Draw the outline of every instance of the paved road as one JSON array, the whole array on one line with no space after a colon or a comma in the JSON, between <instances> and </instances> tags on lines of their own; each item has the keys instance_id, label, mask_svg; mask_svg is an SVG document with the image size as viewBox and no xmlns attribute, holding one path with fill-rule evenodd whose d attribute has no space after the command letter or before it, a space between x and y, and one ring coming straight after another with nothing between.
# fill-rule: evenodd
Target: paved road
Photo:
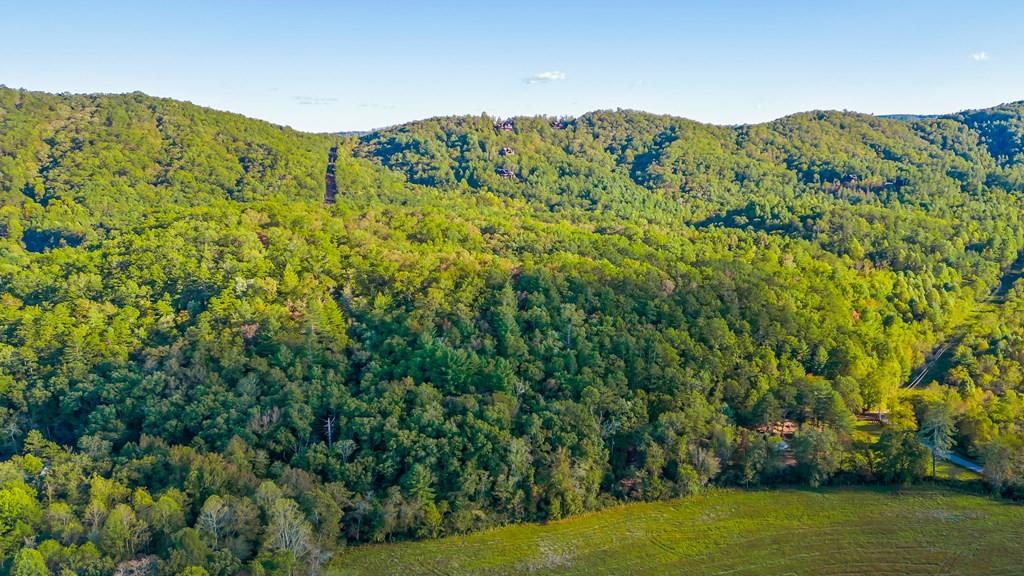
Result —
<instances>
[{"instance_id":1,"label":"paved road","mask_svg":"<svg viewBox=\"0 0 1024 576\"><path fill-rule=\"evenodd\" d=\"M946 453L948 454L940 455L940 457L958 466L979 474L983 474L983 467L980 465L965 459L952 453Z\"/></svg>"},{"instance_id":2,"label":"paved road","mask_svg":"<svg viewBox=\"0 0 1024 576\"><path fill-rule=\"evenodd\" d=\"M953 464L960 467L979 474L983 474L983 467L980 465L951 452L947 452L943 453L937 453L936 456ZM920 443L930 450L931 450L931 446L924 442Z\"/></svg>"}]
</instances>

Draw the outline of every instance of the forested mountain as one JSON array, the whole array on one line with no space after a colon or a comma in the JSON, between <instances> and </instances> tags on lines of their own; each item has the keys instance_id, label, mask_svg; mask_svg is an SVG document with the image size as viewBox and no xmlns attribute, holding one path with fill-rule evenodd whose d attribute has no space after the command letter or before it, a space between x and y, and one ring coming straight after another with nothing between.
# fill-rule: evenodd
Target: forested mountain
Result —
<instances>
[{"instance_id":1,"label":"forested mountain","mask_svg":"<svg viewBox=\"0 0 1024 576\"><path fill-rule=\"evenodd\" d=\"M873 467L872 449L849 442L851 414L890 406L913 367L973 302L985 297L1024 247L1024 103L940 117L883 118L851 113L810 112L759 125L724 127L637 112L603 110L572 119L463 117L437 118L364 134L316 135L146 95L53 95L0 88L0 465L0 572L107 574L131 559L162 574L313 573L344 543L433 536L529 519L555 519L617 500L666 498L717 484L893 479ZM996 415L976 414L989 442L1013 443L1024 419L1021 369L1005 369L998 386L960 386L964 398L979 394L1001 406ZM793 440L793 467L776 439L753 431L786 418L804 426ZM337 147L335 203L324 203L328 152ZM960 354L972 380L987 381L988 364L972 365ZM998 347L1017 358L1022 343L1014 331Z\"/></svg>"}]
</instances>

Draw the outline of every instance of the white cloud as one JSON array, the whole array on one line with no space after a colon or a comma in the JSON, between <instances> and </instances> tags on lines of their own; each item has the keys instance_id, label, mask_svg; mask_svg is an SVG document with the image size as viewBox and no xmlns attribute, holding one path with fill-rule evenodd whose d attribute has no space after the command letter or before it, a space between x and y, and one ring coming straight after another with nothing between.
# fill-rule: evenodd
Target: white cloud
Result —
<instances>
[{"instance_id":1,"label":"white cloud","mask_svg":"<svg viewBox=\"0 0 1024 576\"><path fill-rule=\"evenodd\" d=\"M971 59L978 62L990 60L991 58L990 54L985 51L980 51L971 54Z\"/></svg>"},{"instance_id":2,"label":"white cloud","mask_svg":"<svg viewBox=\"0 0 1024 576\"><path fill-rule=\"evenodd\" d=\"M295 96L295 99L299 105L310 106L320 106L329 105L337 103L339 99L334 97L322 97L300 96Z\"/></svg>"},{"instance_id":3,"label":"white cloud","mask_svg":"<svg viewBox=\"0 0 1024 576\"><path fill-rule=\"evenodd\" d=\"M525 79L525 82L530 85L565 80L567 75L560 71L545 71Z\"/></svg>"}]
</instances>

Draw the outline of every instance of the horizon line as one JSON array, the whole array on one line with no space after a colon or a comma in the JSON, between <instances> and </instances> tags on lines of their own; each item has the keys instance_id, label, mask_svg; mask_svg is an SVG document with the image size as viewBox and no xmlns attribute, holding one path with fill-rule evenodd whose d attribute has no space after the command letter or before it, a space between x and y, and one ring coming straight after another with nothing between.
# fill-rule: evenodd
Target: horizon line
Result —
<instances>
[{"instance_id":1,"label":"horizon line","mask_svg":"<svg viewBox=\"0 0 1024 576\"><path fill-rule=\"evenodd\" d=\"M680 115L633 108L596 108L577 115L553 114L526 114L507 116L493 115L484 110L481 114L466 113L458 114L440 114L405 120L396 123L365 129L348 129L320 131L299 129L290 125L232 110L218 108L190 100L152 94L141 90L135 90L120 92L77 92L67 91L55 92L19 87L12 87L0 82L0 89L62 97L82 96L88 97L141 95L150 98L169 100L184 103L218 112L232 114L302 133L325 135L354 135L371 133L431 120L446 118L465 118L483 115L495 119L538 118L562 118L575 119L598 112L634 112L656 116L665 116L709 126L732 128L755 126L768 124L797 115L819 112L831 112L869 116L897 120L903 117L910 119L928 119L941 118L972 111L990 110L1024 103L1024 99L1001 102L987 106L962 108L956 111L925 114L909 112L887 113L864 112L856 110L833 108L815 108L795 111L767 120L756 122L732 123L722 123L710 122Z\"/></svg>"}]
</instances>

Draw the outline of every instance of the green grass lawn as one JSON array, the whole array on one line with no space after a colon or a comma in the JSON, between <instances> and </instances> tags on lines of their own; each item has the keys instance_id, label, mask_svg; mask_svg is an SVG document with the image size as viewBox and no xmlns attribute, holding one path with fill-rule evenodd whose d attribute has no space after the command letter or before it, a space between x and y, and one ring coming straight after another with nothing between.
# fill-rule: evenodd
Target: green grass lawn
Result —
<instances>
[{"instance_id":1,"label":"green grass lawn","mask_svg":"<svg viewBox=\"0 0 1024 576\"><path fill-rule=\"evenodd\" d=\"M868 420L856 420L855 427L853 433L854 440L863 442L867 444L872 444L878 440L884 428L880 423Z\"/></svg>"},{"instance_id":2,"label":"green grass lawn","mask_svg":"<svg viewBox=\"0 0 1024 576\"><path fill-rule=\"evenodd\" d=\"M440 540L363 546L340 553L327 572L332 576L402 574L462 575L541 574L614 575L706 574L751 575L1007 575L1024 573L1024 507L984 497L931 487L900 489L858 487L815 490L788 489L773 491L718 490L705 495L666 502L627 505L543 525L519 525Z\"/></svg>"},{"instance_id":3,"label":"green grass lawn","mask_svg":"<svg viewBox=\"0 0 1024 576\"><path fill-rule=\"evenodd\" d=\"M981 475L966 469L944 460L939 459L936 463L936 478L940 479L957 480L976 480L981 479Z\"/></svg>"}]
</instances>

